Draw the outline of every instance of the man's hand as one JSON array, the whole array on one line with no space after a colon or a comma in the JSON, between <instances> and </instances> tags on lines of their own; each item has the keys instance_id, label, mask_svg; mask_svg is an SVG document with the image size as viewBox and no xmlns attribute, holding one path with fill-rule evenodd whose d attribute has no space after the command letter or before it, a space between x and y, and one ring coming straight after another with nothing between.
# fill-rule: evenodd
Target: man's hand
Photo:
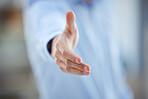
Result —
<instances>
[{"instance_id":1,"label":"man's hand","mask_svg":"<svg viewBox=\"0 0 148 99\"><path fill-rule=\"evenodd\" d=\"M51 53L52 57L54 57L56 61L56 63L63 72L74 74L81 75L89 75L90 73L90 66L86 64L81 62L81 58L73 52L73 50L76 46L78 42L79 36L77 27L75 21L75 16L74 12L70 11L66 13L66 26L63 33L60 35L56 36L53 40L52 44L52 48Z\"/></svg>"}]
</instances>

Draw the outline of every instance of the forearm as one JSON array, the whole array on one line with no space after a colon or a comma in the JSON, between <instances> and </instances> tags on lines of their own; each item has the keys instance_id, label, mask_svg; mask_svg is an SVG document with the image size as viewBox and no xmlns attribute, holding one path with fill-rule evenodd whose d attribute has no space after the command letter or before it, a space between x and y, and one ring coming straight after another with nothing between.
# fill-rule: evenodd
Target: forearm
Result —
<instances>
[{"instance_id":1,"label":"forearm","mask_svg":"<svg viewBox=\"0 0 148 99\"><path fill-rule=\"evenodd\" d=\"M64 25L65 23L65 16L64 11L65 11L62 7L59 11L57 8L59 8L58 3L54 4L52 1L52 3L45 1L39 1L35 2L30 6L26 8L24 16L25 20L26 26L30 28L27 28L27 31L30 31L29 36L30 34L30 37L28 36L33 42L35 42L33 46L38 46L42 49L46 49L44 51L48 51L47 49L47 45L50 40L61 33L62 33L65 27ZM49 52L48 55L50 56ZM43 53L45 52L41 52ZM45 54L44 55L45 57Z\"/></svg>"}]
</instances>

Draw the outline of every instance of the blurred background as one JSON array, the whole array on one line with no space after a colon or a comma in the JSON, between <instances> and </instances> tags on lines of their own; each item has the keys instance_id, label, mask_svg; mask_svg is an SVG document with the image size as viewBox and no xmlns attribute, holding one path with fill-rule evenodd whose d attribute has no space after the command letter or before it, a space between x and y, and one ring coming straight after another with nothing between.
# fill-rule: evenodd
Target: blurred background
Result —
<instances>
[{"instance_id":1,"label":"blurred background","mask_svg":"<svg viewBox=\"0 0 148 99\"><path fill-rule=\"evenodd\" d=\"M38 99L38 95L34 79L32 75L31 69L29 65L29 60L28 62L27 55L24 41L23 32L22 9L24 6L25 0L0 0L0 99Z\"/></svg>"},{"instance_id":2,"label":"blurred background","mask_svg":"<svg viewBox=\"0 0 148 99\"><path fill-rule=\"evenodd\" d=\"M35 82L30 66L27 56L25 44L24 45L23 31L22 10L24 6L25 2L25 0L0 0L0 99L38 99L38 94ZM119 30L121 34L121 39L123 51L123 54L125 59L124 63L127 71L127 80L129 84L133 91L135 99L148 99L148 51L148 38L147 40L148 34L148 0L115 0L116 6L117 18L119 26Z\"/></svg>"}]
</instances>

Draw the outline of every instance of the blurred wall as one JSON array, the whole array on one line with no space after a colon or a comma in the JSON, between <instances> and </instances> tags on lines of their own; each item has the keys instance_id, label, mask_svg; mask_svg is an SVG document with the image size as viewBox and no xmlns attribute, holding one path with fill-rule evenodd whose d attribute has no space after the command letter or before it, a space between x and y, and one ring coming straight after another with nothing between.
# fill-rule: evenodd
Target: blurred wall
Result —
<instances>
[{"instance_id":1,"label":"blurred wall","mask_svg":"<svg viewBox=\"0 0 148 99\"><path fill-rule=\"evenodd\" d=\"M24 4L24 0L0 0L0 99L36 99L38 98L38 94L36 88L35 82L33 77L27 56L26 50L24 42L23 31L22 13L22 9Z\"/></svg>"},{"instance_id":2,"label":"blurred wall","mask_svg":"<svg viewBox=\"0 0 148 99\"><path fill-rule=\"evenodd\" d=\"M142 84L141 82L142 86L143 84L142 89L144 89L143 95L145 96L145 99L148 99L148 0L141 0L142 4L141 5L141 12L142 16L141 20L142 19L141 34L141 49L142 47L141 54L142 59L141 57L142 67L141 73L142 77Z\"/></svg>"},{"instance_id":3,"label":"blurred wall","mask_svg":"<svg viewBox=\"0 0 148 99\"><path fill-rule=\"evenodd\" d=\"M148 34L148 1L146 0L116 0L117 6L117 11L118 19L120 27L121 35L122 39L122 43L123 51L125 59L125 64L127 68L128 76L128 81L134 93L135 99L148 99L148 57Z\"/></svg>"}]
</instances>

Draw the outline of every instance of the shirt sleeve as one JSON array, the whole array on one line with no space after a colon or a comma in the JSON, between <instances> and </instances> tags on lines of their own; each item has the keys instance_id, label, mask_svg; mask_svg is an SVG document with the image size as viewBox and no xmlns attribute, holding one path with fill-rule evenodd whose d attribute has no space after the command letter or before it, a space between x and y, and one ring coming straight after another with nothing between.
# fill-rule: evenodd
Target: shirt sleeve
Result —
<instances>
[{"instance_id":1,"label":"shirt sleeve","mask_svg":"<svg viewBox=\"0 0 148 99\"><path fill-rule=\"evenodd\" d=\"M34 36L31 38L35 41L35 45L38 46L40 46L41 49L43 49L42 55L43 56L46 58L48 58L53 61L53 59L49 53L47 46L48 42L56 36L62 33L65 27L65 16L67 11L70 10L68 5L67 2L66 2L62 0L32 0L28 1L28 4L25 10L26 10L27 14L27 17L26 17L32 31L30 35Z\"/></svg>"},{"instance_id":2,"label":"shirt sleeve","mask_svg":"<svg viewBox=\"0 0 148 99\"><path fill-rule=\"evenodd\" d=\"M53 38L48 42L47 47L48 51L50 54L51 56L51 52L52 48L50 47L52 47L52 43L54 38Z\"/></svg>"}]
</instances>

